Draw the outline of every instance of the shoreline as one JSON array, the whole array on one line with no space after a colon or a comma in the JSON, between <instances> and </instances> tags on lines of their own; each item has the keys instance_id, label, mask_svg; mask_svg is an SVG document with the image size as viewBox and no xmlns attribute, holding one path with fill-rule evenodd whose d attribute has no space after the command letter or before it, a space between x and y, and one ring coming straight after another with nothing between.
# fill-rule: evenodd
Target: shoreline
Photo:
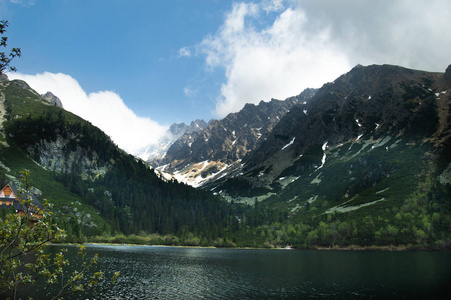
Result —
<instances>
[{"instance_id":1,"label":"shoreline","mask_svg":"<svg viewBox=\"0 0 451 300\"><path fill-rule=\"evenodd\" d=\"M450 252L451 248L441 248L424 246L406 245L396 246L392 245L378 246L374 245L370 246L350 245L346 246L334 246L328 247L318 246L303 248L269 247L271 248L259 247L225 247L205 246L173 245L151 244L113 243L86 242L81 245L118 246L136 246L159 247L186 248L224 249L251 250L298 250L331 251L374 251L397 252L403 252L412 251L416 252L423 251L431 251ZM80 245L80 243L49 243L49 245L59 245L63 246L66 245L71 246Z\"/></svg>"}]
</instances>

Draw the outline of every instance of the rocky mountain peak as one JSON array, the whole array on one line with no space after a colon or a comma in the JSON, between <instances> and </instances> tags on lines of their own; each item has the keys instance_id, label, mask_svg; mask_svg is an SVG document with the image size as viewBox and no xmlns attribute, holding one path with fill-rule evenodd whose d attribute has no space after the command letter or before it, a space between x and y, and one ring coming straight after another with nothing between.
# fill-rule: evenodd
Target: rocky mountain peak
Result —
<instances>
[{"instance_id":1,"label":"rocky mountain peak","mask_svg":"<svg viewBox=\"0 0 451 300\"><path fill-rule=\"evenodd\" d=\"M42 99L43 99L50 103L51 105L63 108L63 105L60 99L52 93L49 90L48 92L42 95L41 94Z\"/></svg>"},{"instance_id":2,"label":"rocky mountain peak","mask_svg":"<svg viewBox=\"0 0 451 300\"><path fill-rule=\"evenodd\" d=\"M272 99L268 102L261 101L258 105L246 104L241 111L227 115L224 119L210 121L207 127L203 130L199 131L187 132L169 148L164 158L156 163L160 166L164 166L164 171L180 174L180 180L188 183L204 181L215 174L239 162L242 158L256 147L260 139L270 132L289 110L296 105L305 105L315 92L315 89L308 89L299 95L282 100ZM190 179L183 177L189 173Z\"/></svg>"},{"instance_id":3,"label":"rocky mountain peak","mask_svg":"<svg viewBox=\"0 0 451 300\"><path fill-rule=\"evenodd\" d=\"M181 122L183 123L175 123L171 124L170 129L169 127L169 132L174 135L183 135L184 131L185 133L188 127L185 123Z\"/></svg>"},{"instance_id":4,"label":"rocky mountain peak","mask_svg":"<svg viewBox=\"0 0 451 300\"><path fill-rule=\"evenodd\" d=\"M200 131L206 128L208 125L205 121L200 119L196 119L196 120L191 122L189 128L187 132L193 132Z\"/></svg>"},{"instance_id":5,"label":"rocky mountain peak","mask_svg":"<svg viewBox=\"0 0 451 300\"><path fill-rule=\"evenodd\" d=\"M189 126L182 122L183 123L174 123L170 126L169 131L170 133L178 138L184 134L188 132L188 133L193 132L200 131L206 128L208 124L203 120L199 119L196 120L191 122Z\"/></svg>"},{"instance_id":6,"label":"rocky mountain peak","mask_svg":"<svg viewBox=\"0 0 451 300\"><path fill-rule=\"evenodd\" d=\"M203 120L198 119L191 122L189 126L184 123L173 123L168 130L166 135L161 139L160 139L156 145L150 146L144 149L143 153L139 154L138 156L147 161L151 165L155 167L159 165L158 162L164 157L166 152L173 143L182 136L186 133L197 132L202 130L207 127L207 123Z\"/></svg>"}]
</instances>

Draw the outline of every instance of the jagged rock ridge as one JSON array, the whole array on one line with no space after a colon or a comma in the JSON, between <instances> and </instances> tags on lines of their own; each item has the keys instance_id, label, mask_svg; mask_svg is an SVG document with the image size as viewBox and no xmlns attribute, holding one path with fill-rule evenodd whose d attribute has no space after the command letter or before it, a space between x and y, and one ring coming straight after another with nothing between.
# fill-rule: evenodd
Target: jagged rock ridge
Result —
<instances>
[{"instance_id":1,"label":"jagged rock ridge","mask_svg":"<svg viewBox=\"0 0 451 300\"><path fill-rule=\"evenodd\" d=\"M202 130L206 128L208 124L204 120L198 119L191 122L189 126L184 123L173 123L170 127L167 132L162 139L159 140L157 144L147 147L139 154L137 156L143 159L153 166L157 166L159 161L165 156L166 152L176 140L180 138L183 134L188 133L197 132Z\"/></svg>"},{"instance_id":2,"label":"jagged rock ridge","mask_svg":"<svg viewBox=\"0 0 451 300\"><path fill-rule=\"evenodd\" d=\"M221 120L214 120L209 123L208 127L201 131L186 133L169 148L164 158L157 162L160 170L176 174L177 179L196 186L204 183L209 179L213 178L216 173L233 167L247 154L255 148L259 140L267 134L293 106L306 104L317 91L313 89L307 89L299 95L282 101L274 99L268 102L261 101L258 105L246 104L240 112L230 114Z\"/></svg>"},{"instance_id":3,"label":"jagged rock ridge","mask_svg":"<svg viewBox=\"0 0 451 300\"><path fill-rule=\"evenodd\" d=\"M188 133L200 131L206 128L208 125L204 120L198 119L196 120L191 122L189 126L184 123L174 123L170 126L169 130L172 135L177 139L181 137L183 134Z\"/></svg>"}]
</instances>

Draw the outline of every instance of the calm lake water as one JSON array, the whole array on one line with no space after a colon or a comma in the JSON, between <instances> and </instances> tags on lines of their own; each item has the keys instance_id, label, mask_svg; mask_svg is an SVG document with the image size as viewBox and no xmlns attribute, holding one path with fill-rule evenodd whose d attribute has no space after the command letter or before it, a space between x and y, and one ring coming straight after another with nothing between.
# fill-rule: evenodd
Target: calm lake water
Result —
<instances>
[{"instance_id":1,"label":"calm lake water","mask_svg":"<svg viewBox=\"0 0 451 300\"><path fill-rule=\"evenodd\" d=\"M299 299L310 298L333 299L377 299L381 298L430 299L451 299L451 253L431 252L331 251L265 250L155 247L151 246L114 246L88 245L87 250L88 254L99 253L99 267L111 278L112 271L120 271L121 275L116 285L103 285L92 294L77 295L79 299L241 299ZM76 256L76 247L66 246L69 250L68 256ZM62 246L48 246L50 252L57 252Z\"/></svg>"}]
</instances>

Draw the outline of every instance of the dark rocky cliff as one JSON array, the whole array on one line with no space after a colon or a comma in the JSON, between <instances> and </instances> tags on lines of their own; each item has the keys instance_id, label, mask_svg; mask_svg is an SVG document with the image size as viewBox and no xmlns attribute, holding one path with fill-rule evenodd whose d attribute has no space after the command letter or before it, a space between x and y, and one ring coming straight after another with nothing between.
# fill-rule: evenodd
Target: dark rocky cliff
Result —
<instances>
[{"instance_id":1,"label":"dark rocky cliff","mask_svg":"<svg viewBox=\"0 0 451 300\"><path fill-rule=\"evenodd\" d=\"M366 67L358 66L332 83L325 84L305 107L295 107L279 122L270 135L258 145L257 149L244 159L247 169L254 167L273 156L292 140L295 139L288 150L293 158L301 155L313 147L319 147L328 141L328 145L336 145L352 139L365 138L377 139L386 135L394 136L401 135L407 135L419 139L432 136L439 128L440 122L449 122L445 119L440 120L438 110L441 102L446 102L448 95L440 93L447 88L440 83L450 75L412 70L400 67L387 65L380 66L376 65ZM444 124L443 128L449 128L448 124Z\"/></svg>"}]
</instances>

